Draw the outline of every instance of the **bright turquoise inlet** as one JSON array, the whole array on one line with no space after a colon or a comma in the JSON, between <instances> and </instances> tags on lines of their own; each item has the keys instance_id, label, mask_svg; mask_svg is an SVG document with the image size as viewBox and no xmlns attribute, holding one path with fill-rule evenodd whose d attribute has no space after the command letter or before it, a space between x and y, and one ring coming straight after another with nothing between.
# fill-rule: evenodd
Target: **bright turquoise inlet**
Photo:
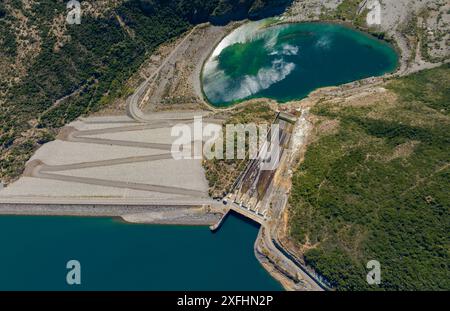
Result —
<instances>
[{"instance_id":1,"label":"bright turquoise inlet","mask_svg":"<svg viewBox=\"0 0 450 311\"><path fill-rule=\"evenodd\" d=\"M396 69L398 62L398 55L392 46L371 36L340 25L321 23L285 24L270 26L270 19L246 24L235 30L218 45L204 65L202 76L203 92L211 104L219 107L227 106L246 99L267 97L282 102L303 98L317 88L342 84L373 76L380 76Z\"/></svg>"}]
</instances>

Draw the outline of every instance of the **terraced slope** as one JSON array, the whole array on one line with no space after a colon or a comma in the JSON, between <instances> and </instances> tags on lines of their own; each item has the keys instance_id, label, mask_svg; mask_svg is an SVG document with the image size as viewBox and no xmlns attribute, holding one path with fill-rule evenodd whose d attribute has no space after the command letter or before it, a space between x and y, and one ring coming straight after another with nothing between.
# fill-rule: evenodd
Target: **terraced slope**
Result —
<instances>
[{"instance_id":1,"label":"terraced slope","mask_svg":"<svg viewBox=\"0 0 450 311\"><path fill-rule=\"evenodd\" d=\"M244 1L224 0L145 0L81 1L83 15L81 25L67 25L66 20L66 0L30 0L26 1L6 0L0 3L0 104L0 181L7 183L20 175L26 162L37 147L54 138L57 129L81 115L102 109L117 98L127 96L132 91L125 83L155 48L188 30L194 24L207 21L225 23L230 20L251 17L255 18L268 14L277 13L271 8L282 9L291 1L281 0L248 0Z\"/></svg>"}]
</instances>

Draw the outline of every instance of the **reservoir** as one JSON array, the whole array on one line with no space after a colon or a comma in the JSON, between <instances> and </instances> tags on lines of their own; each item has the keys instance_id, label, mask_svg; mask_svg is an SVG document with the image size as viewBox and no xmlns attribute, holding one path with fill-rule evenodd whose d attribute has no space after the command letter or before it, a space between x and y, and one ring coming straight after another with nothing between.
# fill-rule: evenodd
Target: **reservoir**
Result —
<instances>
[{"instance_id":1,"label":"reservoir","mask_svg":"<svg viewBox=\"0 0 450 311\"><path fill-rule=\"evenodd\" d=\"M243 100L253 98L270 98L282 102L303 98L316 89L327 86L334 86L394 71L398 63L398 55L391 45L361 32L337 24L317 23L285 24L273 25L274 19L248 23L238 28L224 39L216 48L205 63L202 75L203 92L210 103L218 107L225 107Z\"/></svg>"},{"instance_id":2,"label":"reservoir","mask_svg":"<svg viewBox=\"0 0 450 311\"><path fill-rule=\"evenodd\" d=\"M129 224L113 218L48 217L0 216L0 290L282 290L281 285L273 279L262 267L254 255L254 244L260 226L234 215L230 215L218 232L212 233L208 227L143 225ZM79 260L81 267L81 285L67 286L66 276L69 271L66 267L68 260Z\"/></svg>"},{"instance_id":3,"label":"reservoir","mask_svg":"<svg viewBox=\"0 0 450 311\"><path fill-rule=\"evenodd\" d=\"M212 233L207 226L165 226L128 224L114 218L0 216L0 290L249 290L282 290L282 286L266 272L255 257L254 246L259 226L236 215L230 215L217 233ZM204 94L213 105L225 107L245 99L268 97L282 102L303 98L317 88L341 84L394 71L398 62L398 56L391 46L370 36L339 25L318 23L272 25L272 18L261 21L248 23L235 30L218 45L205 63L201 77ZM65 265L73 259L81 263L81 285L69 286L66 281L68 270Z\"/></svg>"}]
</instances>

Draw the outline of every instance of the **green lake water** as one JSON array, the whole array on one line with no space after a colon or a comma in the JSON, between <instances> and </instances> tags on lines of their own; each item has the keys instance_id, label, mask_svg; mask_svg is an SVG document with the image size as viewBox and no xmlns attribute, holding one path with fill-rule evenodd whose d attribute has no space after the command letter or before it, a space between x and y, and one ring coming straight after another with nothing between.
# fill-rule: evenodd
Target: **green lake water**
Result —
<instances>
[{"instance_id":1,"label":"green lake water","mask_svg":"<svg viewBox=\"0 0 450 311\"><path fill-rule=\"evenodd\" d=\"M317 88L342 84L373 76L380 76L396 69L398 62L398 56L392 46L371 36L340 25L319 23L286 24L270 26L271 20L247 23L233 32L219 44L205 64L202 77L203 91L208 100L215 106L226 106L245 99L268 97L283 102L295 99L301 99Z\"/></svg>"},{"instance_id":2,"label":"green lake water","mask_svg":"<svg viewBox=\"0 0 450 311\"><path fill-rule=\"evenodd\" d=\"M0 217L0 290L282 290L282 287L261 267L254 254L254 245L259 227L237 216L230 215L219 231L213 234L208 227L140 225L129 224L110 218L46 217L31 217L9 216ZM68 260L79 260L81 267L81 285L67 285L66 278L67 272L66 265Z\"/></svg>"}]
</instances>

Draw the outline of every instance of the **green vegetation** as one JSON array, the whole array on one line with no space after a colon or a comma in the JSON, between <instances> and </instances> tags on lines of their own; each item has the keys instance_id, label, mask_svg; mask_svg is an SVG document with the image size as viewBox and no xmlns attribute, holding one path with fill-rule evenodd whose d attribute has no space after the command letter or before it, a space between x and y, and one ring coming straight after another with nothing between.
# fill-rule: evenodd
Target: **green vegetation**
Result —
<instances>
[{"instance_id":1,"label":"green vegetation","mask_svg":"<svg viewBox=\"0 0 450 311\"><path fill-rule=\"evenodd\" d=\"M356 15L354 18L354 23L355 27L362 28L367 28L367 21L366 23L367 16L369 12L369 11L366 7L360 14L356 14Z\"/></svg>"},{"instance_id":2,"label":"green vegetation","mask_svg":"<svg viewBox=\"0 0 450 311\"><path fill-rule=\"evenodd\" d=\"M358 9L358 7L361 1L359 0L345 0L340 4L339 4L336 10L335 14L336 18L343 20L350 21L354 20L356 17Z\"/></svg>"},{"instance_id":3,"label":"green vegetation","mask_svg":"<svg viewBox=\"0 0 450 311\"><path fill-rule=\"evenodd\" d=\"M64 125L82 115L99 110L116 99L131 94L126 82L148 56L161 44L185 32L195 23L207 21L213 14L217 18L221 13L218 7L219 3L229 3L233 11L239 7L239 1L229 0L127 0L116 7L112 5L98 16L83 14L81 25L66 25L64 32L56 35L52 29L58 17L66 17L66 2L49 0L29 1L31 9L24 9L21 1L9 0L0 4L0 30L1 60L14 65L17 49L17 40L26 40L31 39L17 36L20 23L11 16L10 12L14 9L21 12L28 21L28 27L33 26L37 29L40 41L39 47L32 59L25 63L26 73L21 80L12 85L0 84L0 94L7 94L0 98L0 151L0 180L8 182L21 174L26 161L42 141L41 136L54 136L57 130ZM256 1L264 8L273 1ZM255 1L248 0L249 9ZM247 10L244 17L248 17Z\"/></svg>"},{"instance_id":4,"label":"green vegetation","mask_svg":"<svg viewBox=\"0 0 450 311\"><path fill-rule=\"evenodd\" d=\"M216 5L214 10L211 15L212 22L223 24L231 20L243 19L248 17L253 19L270 16L282 13L293 0L212 0Z\"/></svg>"},{"instance_id":5,"label":"green vegetation","mask_svg":"<svg viewBox=\"0 0 450 311\"><path fill-rule=\"evenodd\" d=\"M367 10L362 14L358 17L358 11L359 5L361 1L359 0L344 0L339 4L335 10L327 10L324 6L322 9L322 14L321 19L328 20L339 20L349 22L353 22L357 20L359 24L367 14ZM364 23L365 25L365 20Z\"/></svg>"},{"instance_id":6,"label":"green vegetation","mask_svg":"<svg viewBox=\"0 0 450 311\"><path fill-rule=\"evenodd\" d=\"M1 107L1 122L2 126L0 140L2 148L1 171L0 178L13 178L21 174L24 163L39 145L41 135L53 135L58 128L84 114L101 109L106 95L109 98L121 95L124 83L138 67L144 59L156 46L188 29L189 23L173 12L162 10L156 15L147 17L139 10L138 1L131 1L105 14L104 18L94 18L87 15L83 17L82 25L68 25L67 34L70 38L59 50L54 49L58 39L50 32L50 23L60 14L65 14L65 2L41 1L32 6L31 10L22 11L38 28L42 44L40 53L30 65L26 75L21 82L9 89L5 100L7 104ZM127 22L136 35L132 37L122 28L117 19L117 15ZM73 95L58 104L54 103L68 95ZM22 139L23 133L28 131L26 139Z\"/></svg>"},{"instance_id":7,"label":"green vegetation","mask_svg":"<svg viewBox=\"0 0 450 311\"><path fill-rule=\"evenodd\" d=\"M450 93L450 78L448 70L449 66L448 64L436 69L423 71L419 74L411 75L398 80L394 80L389 84L389 88L399 94L404 103L412 103L419 102L448 116L449 115Z\"/></svg>"},{"instance_id":8,"label":"green vegetation","mask_svg":"<svg viewBox=\"0 0 450 311\"><path fill-rule=\"evenodd\" d=\"M16 56L17 49L16 44L17 46L16 38L13 30L8 27L12 20L12 17L8 16L4 4L0 2L0 47L1 45L0 53L0 57L8 57L8 56L12 57Z\"/></svg>"},{"instance_id":9,"label":"green vegetation","mask_svg":"<svg viewBox=\"0 0 450 311\"><path fill-rule=\"evenodd\" d=\"M212 159L203 161L203 165L205 169L206 177L209 183L209 194L213 197L221 197L224 193L228 193L233 184L236 179L246 166L248 159L240 160ZM272 122L276 115L274 111L270 109L269 105L262 103L253 103L234 110L229 114L225 115L226 122L225 120L223 127L223 132L226 136L226 132L225 128L227 124L248 124L252 123L259 124L268 124ZM224 145L223 149L226 153L226 145L224 140ZM246 142L246 147L248 151L248 142Z\"/></svg>"},{"instance_id":10,"label":"green vegetation","mask_svg":"<svg viewBox=\"0 0 450 311\"><path fill-rule=\"evenodd\" d=\"M312 111L324 122L328 120L339 120L339 126L335 132L318 133L319 139L309 146L304 161L294 175L291 199L291 235L297 242L311 246L304 254L305 261L325 277L339 290L450 290L450 217L450 198L448 194L449 180L450 121L448 111L450 100L450 65L445 65L436 69L425 71L389 82L387 86L397 97L387 95L371 105L354 106L338 105L324 101L318 104ZM381 286L369 286L366 281L366 263L373 259L381 262L382 282Z\"/></svg>"}]
</instances>

